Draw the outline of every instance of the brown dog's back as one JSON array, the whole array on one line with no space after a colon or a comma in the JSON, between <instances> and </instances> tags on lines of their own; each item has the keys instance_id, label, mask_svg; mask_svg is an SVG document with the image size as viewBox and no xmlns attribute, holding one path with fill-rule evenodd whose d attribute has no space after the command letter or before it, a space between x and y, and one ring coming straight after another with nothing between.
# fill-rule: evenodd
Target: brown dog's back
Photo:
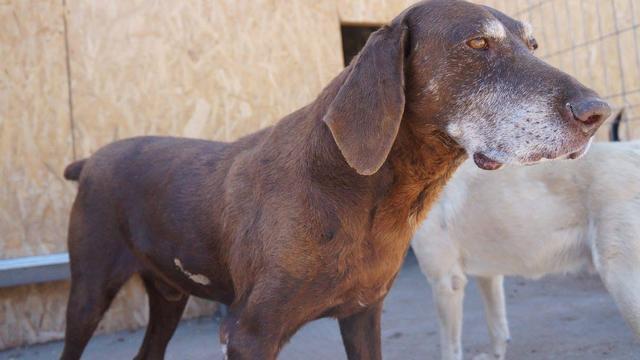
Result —
<instances>
[{"instance_id":1,"label":"brown dog's back","mask_svg":"<svg viewBox=\"0 0 640 360\"><path fill-rule=\"evenodd\" d=\"M72 258L85 257L94 258L107 237L122 239L117 246L133 254L136 270L154 275L170 288L225 302L230 297L230 279L212 264L222 261L216 258L221 251L217 224L223 203L223 182L231 161L225 161L225 157L231 149L226 143L167 137L138 137L112 143L100 149L90 158L71 163L65 170L65 178L79 181L79 188L72 216L72 226L83 229L83 233L100 234L110 232L107 236L69 236L69 247ZM205 268L209 269L216 268L216 277L210 276L208 281L217 283L218 293L204 293L202 286L192 282L193 288L184 288L191 283L184 281L184 274L176 264L175 258L188 265L192 273L203 273ZM72 254L77 249L81 249L79 254Z\"/></svg>"}]
</instances>

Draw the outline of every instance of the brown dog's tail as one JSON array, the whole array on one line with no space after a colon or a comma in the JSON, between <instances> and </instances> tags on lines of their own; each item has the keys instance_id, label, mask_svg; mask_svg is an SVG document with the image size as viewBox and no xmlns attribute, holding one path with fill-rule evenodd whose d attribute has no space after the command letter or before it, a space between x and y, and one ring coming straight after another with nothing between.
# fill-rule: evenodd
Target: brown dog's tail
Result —
<instances>
[{"instance_id":1,"label":"brown dog's tail","mask_svg":"<svg viewBox=\"0 0 640 360\"><path fill-rule=\"evenodd\" d=\"M76 181L79 180L82 170L87 160L88 159L84 159L73 162L66 167L64 171L64 178L68 180Z\"/></svg>"}]
</instances>

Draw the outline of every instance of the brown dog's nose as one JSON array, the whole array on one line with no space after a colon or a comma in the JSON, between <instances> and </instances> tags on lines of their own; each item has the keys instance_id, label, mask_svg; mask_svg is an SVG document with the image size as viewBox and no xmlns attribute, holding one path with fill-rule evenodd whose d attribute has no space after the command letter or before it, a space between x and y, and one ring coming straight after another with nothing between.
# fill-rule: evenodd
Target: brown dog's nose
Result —
<instances>
[{"instance_id":1,"label":"brown dog's nose","mask_svg":"<svg viewBox=\"0 0 640 360\"><path fill-rule=\"evenodd\" d=\"M605 101L595 98L590 98L581 100L575 102L567 103L567 106L575 120L580 122L584 131L587 132L597 128L603 121L607 119L611 112L609 105Z\"/></svg>"}]
</instances>

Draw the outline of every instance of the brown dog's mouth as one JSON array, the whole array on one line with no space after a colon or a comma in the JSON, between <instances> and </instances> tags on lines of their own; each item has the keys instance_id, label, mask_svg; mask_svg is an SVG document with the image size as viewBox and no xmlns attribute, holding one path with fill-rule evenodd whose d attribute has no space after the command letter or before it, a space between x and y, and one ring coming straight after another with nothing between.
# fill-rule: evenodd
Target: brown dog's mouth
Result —
<instances>
[{"instance_id":1,"label":"brown dog's mouth","mask_svg":"<svg viewBox=\"0 0 640 360\"><path fill-rule=\"evenodd\" d=\"M568 154L565 158L568 159L578 159L582 157L582 156L586 154L592 143L593 139L593 136L585 145L578 150L574 152Z\"/></svg>"},{"instance_id":2,"label":"brown dog's mouth","mask_svg":"<svg viewBox=\"0 0 640 360\"><path fill-rule=\"evenodd\" d=\"M473 159L476 165L480 168L484 170L496 170L502 167L503 163L496 161L481 153L477 152L473 154Z\"/></svg>"},{"instance_id":3,"label":"brown dog's mouth","mask_svg":"<svg viewBox=\"0 0 640 360\"><path fill-rule=\"evenodd\" d=\"M576 159L580 157L581 157L584 152L581 150L568 154L567 157L569 159Z\"/></svg>"},{"instance_id":4,"label":"brown dog's mouth","mask_svg":"<svg viewBox=\"0 0 640 360\"><path fill-rule=\"evenodd\" d=\"M569 153L564 153L564 155L552 152L541 153L533 154L526 158L519 161L516 164L528 166L537 164L544 161L559 159L579 159L588 151L593 139L592 137L586 144L582 145L579 149ZM473 155L473 160L478 167L484 170L496 170L502 168L505 163L494 159L482 152L475 152Z\"/></svg>"}]
</instances>

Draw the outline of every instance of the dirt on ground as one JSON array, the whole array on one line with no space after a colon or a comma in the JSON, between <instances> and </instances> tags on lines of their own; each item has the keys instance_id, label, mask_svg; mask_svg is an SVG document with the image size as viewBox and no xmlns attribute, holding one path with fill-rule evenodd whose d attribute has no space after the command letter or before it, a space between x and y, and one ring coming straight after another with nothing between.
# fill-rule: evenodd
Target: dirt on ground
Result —
<instances>
[{"instance_id":1,"label":"dirt on ground","mask_svg":"<svg viewBox=\"0 0 640 360\"><path fill-rule=\"evenodd\" d=\"M630 330L623 321L612 300L597 277L584 275L561 277L551 277L536 281L511 278L506 281L507 306L512 339L507 352L507 359L529 360L538 359L587 360L600 359L640 360L640 343L635 340ZM440 359L440 352L437 319L427 281L420 272L415 258L410 254L385 303L383 318L383 351L385 359ZM336 320L322 319L309 324L296 334L280 355L279 359L289 360L346 359ZM182 322L169 345L167 359L223 359L218 338L218 316ZM481 299L473 281L470 281L465 299L463 342L466 360L478 354L489 351L489 338L485 324ZM131 359L135 355L144 335L144 330L93 337L82 358L94 360ZM40 360L59 358L63 342L54 342L0 352L0 359Z\"/></svg>"}]
</instances>

